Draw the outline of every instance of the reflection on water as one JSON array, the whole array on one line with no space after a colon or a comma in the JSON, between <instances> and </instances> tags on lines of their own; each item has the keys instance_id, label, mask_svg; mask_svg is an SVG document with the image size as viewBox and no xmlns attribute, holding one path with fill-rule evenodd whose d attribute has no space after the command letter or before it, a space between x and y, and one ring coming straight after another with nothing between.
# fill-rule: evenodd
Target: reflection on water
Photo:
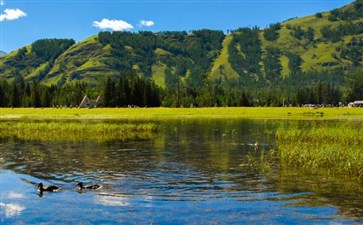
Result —
<instances>
[{"instance_id":1,"label":"reflection on water","mask_svg":"<svg viewBox=\"0 0 363 225\"><path fill-rule=\"evenodd\" d=\"M2 202L0 202L0 208L2 208L1 214L4 214L6 218L7 217L12 217L20 215L22 210L26 209L24 207L18 204L13 204L11 203L7 204Z\"/></svg>"},{"instance_id":2,"label":"reflection on water","mask_svg":"<svg viewBox=\"0 0 363 225\"><path fill-rule=\"evenodd\" d=\"M126 195L118 194L111 194L113 195L107 194L100 194L96 196L96 202L102 205L107 206L127 206L129 205L128 201L128 197Z\"/></svg>"},{"instance_id":3,"label":"reflection on water","mask_svg":"<svg viewBox=\"0 0 363 225\"><path fill-rule=\"evenodd\" d=\"M274 148L274 143L270 135L274 125L266 122L231 120L212 120L210 121L177 121L160 123L160 135L151 140L121 142L116 140L104 143L92 142L31 142L22 140L8 139L0 141L0 189L0 221L5 224L20 223L32 224L47 223L69 223L76 224L86 221L90 223L113 224L117 223L140 224L163 223L186 224L194 223L198 224L213 223L222 224L263 223L343 223L362 222L362 189L360 183L324 177L302 177L295 174L283 174L277 171L267 176L240 166L245 159L248 151ZM43 193L42 199L37 196L36 185L40 182L49 185L58 185L64 189L58 193ZM87 184L101 183L104 187L99 190L86 190L79 194L75 185L79 180Z\"/></svg>"}]
</instances>

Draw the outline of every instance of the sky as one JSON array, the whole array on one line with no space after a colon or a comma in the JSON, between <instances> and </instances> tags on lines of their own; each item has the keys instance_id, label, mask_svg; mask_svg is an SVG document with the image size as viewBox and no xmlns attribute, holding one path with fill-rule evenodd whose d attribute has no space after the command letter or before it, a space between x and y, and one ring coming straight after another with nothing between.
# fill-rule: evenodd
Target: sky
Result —
<instances>
[{"instance_id":1,"label":"sky","mask_svg":"<svg viewBox=\"0 0 363 225\"><path fill-rule=\"evenodd\" d=\"M136 32L143 30L156 32L161 31L189 31L199 29L209 29L226 31L230 29L236 29L242 27L257 26L263 28L272 23L280 22L295 17L300 17L334 9L352 2L354 0L132 0L0 0L0 51L10 52L27 45L39 39L48 38L71 38L78 42L105 30L111 31L118 30Z\"/></svg>"}]
</instances>

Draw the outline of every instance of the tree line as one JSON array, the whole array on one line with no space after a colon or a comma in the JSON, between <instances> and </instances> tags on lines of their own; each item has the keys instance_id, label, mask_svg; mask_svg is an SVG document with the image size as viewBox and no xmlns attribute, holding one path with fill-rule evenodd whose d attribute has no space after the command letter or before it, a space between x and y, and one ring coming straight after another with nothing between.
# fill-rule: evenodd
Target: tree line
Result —
<instances>
[{"instance_id":1,"label":"tree line","mask_svg":"<svg viewBox=\"0 0 363 225\"><path fill-rule=\"evenodd\" d=\"M257 83L248 86L241 80L233 80L223 83L218 83L207 81L197 87L176 80L173 85L162 89L149 79L142 78L131 72L122 74L116 79L108 77L101 87L88 86L86 83L78 82L61 86L46 86L35 81L27 82L9 82L5 80L0 80L0 107L58 107L65 106L77 108L85 94L94 99L98 96L102 97L102 107L127 107L131 106L142 107L196 107L257 106L281 106L285 105L299 106L305 104L339 105L340 102L346 103L351 101L363 99L363 71L357 71L348 76L343 76L339 73L312 73L296 74L288 78L280 80L273 80L265 84Z\"/></svg>"},{"instance_id":2,"label":"tree line","mask_svg":"<svg viewBox=\"0 0 363 225\"><path fill-rule=\"evenodd\" d=\"M73 106L78 106L78 105L82 99L87 87L85 83L80 82L73 84L67 84L61 87L55 85L49 86L44 85L40 84L36 81L26 82L22 79L18 82L9 82L0 79L0 107L44 107Z\"/></svg>"}]
</instances>

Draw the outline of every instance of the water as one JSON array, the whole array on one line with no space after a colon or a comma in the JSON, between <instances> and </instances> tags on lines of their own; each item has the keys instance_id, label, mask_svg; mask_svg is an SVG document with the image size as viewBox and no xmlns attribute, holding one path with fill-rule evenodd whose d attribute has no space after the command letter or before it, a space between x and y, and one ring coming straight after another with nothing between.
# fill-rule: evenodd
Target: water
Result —
<instances>
[{"instance_id":1,"label":"water","mask_svg":"<svg viewBox=\"0 0 363 225\"><path fill-rule=\"evenodd\" d=\"M275 171L267 176L241 165L246 159L247 152L266 150L276 147L270 133L274 126L264 122L237 120L212 120L208 121L176 121L160 123L160 132L155 139L125 142L115 141L105 143L89 142L78 143L68 142L31 142L12 139L0 140L0 224L186 224L354 224L363 223L363 191L360 183L327 177L318 177L312 176L302 177L291 171L291 174L283 174ZM56 193L45 193L39 197L35 185L40 182L61 186L63 190ZM78 180L88 184L94 183L103 184L101 190L77 192L75 184ZM255 143L260 146L256 151Z\"/></svg>"}]
</instances>

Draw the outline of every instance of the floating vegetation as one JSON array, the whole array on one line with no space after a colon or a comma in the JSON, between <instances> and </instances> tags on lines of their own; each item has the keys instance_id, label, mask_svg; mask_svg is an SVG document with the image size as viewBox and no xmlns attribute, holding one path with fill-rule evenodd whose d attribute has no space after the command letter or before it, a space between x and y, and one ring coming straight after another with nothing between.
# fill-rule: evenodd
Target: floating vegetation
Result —
<instances>
[{"instance_id":1,"label":"floating vegetation","mask_svg":"<svg viewBox=\"0 0 363 225\"><path fill-rule=\"evenodd\" d=\"M27 121L13 122L7 121L9 122L0 122L0 137L5 138L13 137L24 140L45 141L62 141L66 140L73 141L92 141L102 142L114 140L119 140L123 141L135 139L149 139L153 137L157 130L157 125L152 123L111 123L87 121L83 122L38 122Z\"/></svg>"},{"instance_id":2,"label":"floating vegetation","mask_svg":"<svg viewBox=\"0 0 363 225\"><path fill-rule=\"evenodd\" d=\"M306 172L317 173L324 173L338 175L347 175L360 178L363 178L363 150L362 146L363 142L363 130L361 122L320 122L310 123L299 121L292 121L284 123L276 129L276 141L278 148L278 157L280 161L280 169L298 168Z\"/></svg>"}]
</instances>

